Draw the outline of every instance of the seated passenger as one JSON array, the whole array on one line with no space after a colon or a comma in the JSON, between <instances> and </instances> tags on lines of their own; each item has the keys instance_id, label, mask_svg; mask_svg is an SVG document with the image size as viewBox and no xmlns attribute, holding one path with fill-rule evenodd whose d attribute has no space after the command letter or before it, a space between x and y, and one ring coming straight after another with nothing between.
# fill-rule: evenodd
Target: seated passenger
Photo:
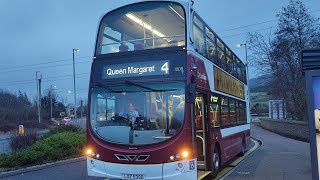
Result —
<instances>
[{"instance_id":1,"label":"seated passenger","mask_svg":"<svg viewBox=\"0 0 320 180\"><path fill-rule=\"evenodd\" d=\"M128 46L124 43L122 42L120 46L119 47L119 52L125 52L129 50Z\"/></svg>"},{"instance_id":2,"label":"seated passenger","mask_svg":"<svg viewBox=\"0 0 320 180\"><path fill-rule=\"evenodd\" d=\"M196 125L196 129L198 130L202 130L202 116L201 115L197 115L195 119Z\"/></svg>"},{"instance_id":3,"label":"seated passenger","mask_svg":"<svg viewBox=\"0 0 320 180\"><path fill-rule=\"evenodd\" d=\"M143 50L144 49L144 45L142 44L134 44L134 50Z\"/></svg>"},{"instance_id":4,"label":"seated passenger","mask_svg":"<svg viewBox=\"0 0 320 180\"><path fill-rule=\"evenodd\" d=\"M173 40L168 43L169 44L168 47L177 47L178 45L178 41L177 40Z\"/></svg>"},{"instance_id":5,"label":"seated passenger","mask_svg":"<svg viewBox=\"0 0 320 180\"><path fill-rule=\"evenodd\" d=\"M175 129L177 131L182 127L184 119L184 115L185 103L183 100L176 108L173 113L172 116L171 124L170 125L170 129Z\"/></svg>"}]
</instances>

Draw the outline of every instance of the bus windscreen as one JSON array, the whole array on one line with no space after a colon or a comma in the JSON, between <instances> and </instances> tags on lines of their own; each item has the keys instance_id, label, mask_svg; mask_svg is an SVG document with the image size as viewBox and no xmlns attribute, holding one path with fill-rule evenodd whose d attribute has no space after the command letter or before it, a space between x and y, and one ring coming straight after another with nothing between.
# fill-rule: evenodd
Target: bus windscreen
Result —
<instances>
[{"instance_id":1,"label":"bus windscreen","mask_svg":"<svg viewBox=\"0 0 320 180\"><path fill-rule=\"evenodd\" d=\"M130 51L171 47L185 47L185 14L183 9L178 3L164 2L146 2L126 6L115 10L109 13L103 18L101 22L97 44L96 55Z\"/></svg>"},{"instance_id":2,"label":"bus windscreen","mask_svg":"<svg viewBox=\"0 0 320 180\"><path fill-rule=\"evenodd\" d=\"M92 87L91 94L90 120L93 131L102 139L115 144L134 145L142 145L158 143L171 138L181 129L184 123L185 105L185 85L181 83L157 84L145 84L141 85L133 82L127 81L125 85L113 86L106 87L101 85Z\"/></svg>"}]
</instances>

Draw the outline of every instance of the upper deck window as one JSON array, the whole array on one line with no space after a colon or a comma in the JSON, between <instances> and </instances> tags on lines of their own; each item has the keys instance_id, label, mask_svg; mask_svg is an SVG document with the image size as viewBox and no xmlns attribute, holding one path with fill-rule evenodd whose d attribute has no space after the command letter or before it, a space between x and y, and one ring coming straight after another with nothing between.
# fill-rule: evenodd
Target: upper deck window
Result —
<instances>
[{"instance_id":1,"label":"upper deck window","mask_svg":"<svg viewBox=\"0 0 320 180\"><path fill-rule=\"evenodd\" d=\"M104 17L101 23L99 33L96 50L96 55L139 50L160 48L169 47L185 47L185 14L183 9L178 3L162 2L145 2L131 5L120 8L109 13Z\"/></svg>"}]
</instances>

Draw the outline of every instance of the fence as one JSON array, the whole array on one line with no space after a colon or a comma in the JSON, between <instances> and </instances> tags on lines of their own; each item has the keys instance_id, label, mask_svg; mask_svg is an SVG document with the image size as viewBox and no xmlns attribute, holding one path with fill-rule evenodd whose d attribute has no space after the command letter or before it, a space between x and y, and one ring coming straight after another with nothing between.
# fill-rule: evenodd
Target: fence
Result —
<instances>
[{"instance_id":1,"label":"fence","mask_svg":"<svg viewBox=\"0 0 320 180\"><path fill-rule=\"evenodd\" d=\"M276 133L284 136L300 140L308 142L309 140L309 130L308 123L304 121L284 120L265 119L261 119L261 127L265 129Z\"/></svg>"}]
</instances>

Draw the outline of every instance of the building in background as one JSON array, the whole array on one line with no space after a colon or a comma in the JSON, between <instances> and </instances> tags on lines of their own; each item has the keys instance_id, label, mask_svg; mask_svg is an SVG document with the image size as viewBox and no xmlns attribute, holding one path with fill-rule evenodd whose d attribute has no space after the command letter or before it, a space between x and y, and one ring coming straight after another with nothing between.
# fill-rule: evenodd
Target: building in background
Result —
<instances>
[{"instance_id":1,"label":"building in background","mask_svg":"<svg viewBox=\"0 0 320 180\"><path fill-rule=\"evenodd\" d=\"M286 105L284 100L269 100L269 118L274 119L286 119L287 117Z\"/></svg>"}]
</instances>

